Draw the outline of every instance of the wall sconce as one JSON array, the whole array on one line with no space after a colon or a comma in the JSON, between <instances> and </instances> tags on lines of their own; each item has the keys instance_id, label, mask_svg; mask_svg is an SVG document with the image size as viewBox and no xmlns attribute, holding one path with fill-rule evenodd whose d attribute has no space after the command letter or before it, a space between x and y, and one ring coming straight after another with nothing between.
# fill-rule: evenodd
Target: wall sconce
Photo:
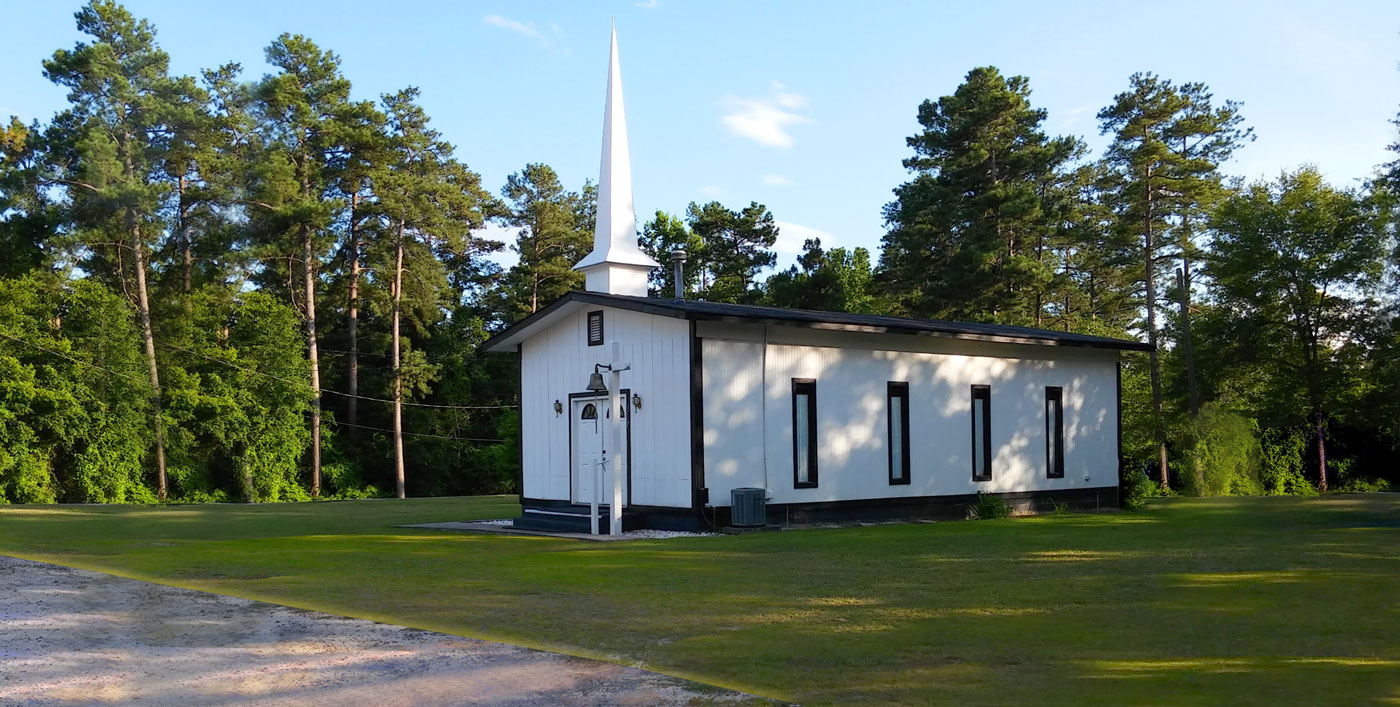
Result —
<instances>
[{"instance_id":1,"label":"wall sconce","mask_svg":"<svg viewBox=\"0 0 1400 707\"><path fill-rule=\"evenodd\" d=\"M563 407L560 401L556 399L553 404L553 408L556 414L556 417L562 414L563 410Z\"/></svg>"},{"instance_id":2,"label":"wall sconce","mask_svg":"<svg viewBox=\"0 0 1400 707\"><path fill-rule=\"evenodd\" d=\"M638 394L634 393L632 397L632 405L634 409L638 410L642 410L642 397Z\"/></svg>"}]
</instances>

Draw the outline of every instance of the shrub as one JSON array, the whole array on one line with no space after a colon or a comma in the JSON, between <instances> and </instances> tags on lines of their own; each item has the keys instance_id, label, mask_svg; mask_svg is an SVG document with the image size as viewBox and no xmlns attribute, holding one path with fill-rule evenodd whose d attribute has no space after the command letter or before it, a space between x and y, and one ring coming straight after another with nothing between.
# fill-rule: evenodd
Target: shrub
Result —
<instances>
[{"instance_id":1,"label":"shrub","mask_svg":"<svg viewBox=\"0 0 1400 707\"><path fill-rule=\"evenodd\" d=\"M1260 479L1265 495L1316 495L1316 488L1303 476L1303 453L1306 443L1305 434L1297 428L1287 429L1267 429L1261 436L1261 456Z\"/></svg>"},{"instance_id":2,"label":"shrub","mask_svg":"<svg viewBox=\"0 0 1400 707\"><path fill-rule=\"evenodd\" d=\"M1006 518L1010 516L1010 507L1002 498L992 495L978 492L976 504L969 506L968 519L993 519Z\"/></svg>"},{"instance_id":3,"label":"shrub","mask_svg":"<svg viewBox=\"0 0 1400 707\"><path fill-rule=\"evenodd\" d=\"M1145 507L1147 499L1158 494L1158 487L1147 475L1143 470L1126 470L1123 477L1123 491L1120 501L1121 508L1130 511L1138 511Z\"/></svg>"},{"instance_id":4,"label":"shrub","mask_svg":"<svg viewBox=\"0 0 1400 707\"><path fill-rule=\"evenodd\" d=\"M1261 492L1260 477L1261 446L1256 436L1257 423L1253 420L1208 403L1191 424L1191 434L1193 441L1185 455L1184 471L1181 475L1182 490L1187 494L1196 496L1251 495Z\"/></svg>"},{"instance_id":5,"label":"shrub","mask_svg":"<svg viewBox=\"0 0 1400 707\"><path fill-rule=\"evenodd\" d=\"M1335 491L1339 493L1366 493L1395 491L1395 487L1388 480L1376 478L1369 478L1356 471L1353 459L1347 458L1329 462L1329 474L1335 478Z\"/></svg>"}]
</instances>

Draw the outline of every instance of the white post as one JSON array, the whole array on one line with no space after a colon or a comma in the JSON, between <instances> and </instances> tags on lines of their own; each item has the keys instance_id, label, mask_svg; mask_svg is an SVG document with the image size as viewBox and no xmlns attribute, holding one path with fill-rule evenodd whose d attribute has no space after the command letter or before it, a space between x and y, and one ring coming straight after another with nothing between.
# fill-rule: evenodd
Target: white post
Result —
<instances>
[{"instance_id":1,"label":"white post","mask_svg":"<svg viewBox=\"0 0 1400 707\"><path fill-rule=\"evenodd\" d=\"M600 488L602 481L602 464L601 460L595 460L593 464L593 492L590 499L590 507L591 535L599 535L599 522L598 503L601 493Z\"/></svg>"},{"instance_id":2,"label":"white post","mask_svg":"<svg viewBox=\"0 0 1400 707\"><path fill-rule=\"evenodd\" d=\"M621 390L621 371L630 369L630 365L620 362L620 345L615 341L611 341L609 348L611 364L609 392L610 424L609 430L613 452L612 457L612 500L610 505L611 535L622 535L623 477L626 469L625 448L625 424L620 396Z\"/></svg>"}]
</instances>

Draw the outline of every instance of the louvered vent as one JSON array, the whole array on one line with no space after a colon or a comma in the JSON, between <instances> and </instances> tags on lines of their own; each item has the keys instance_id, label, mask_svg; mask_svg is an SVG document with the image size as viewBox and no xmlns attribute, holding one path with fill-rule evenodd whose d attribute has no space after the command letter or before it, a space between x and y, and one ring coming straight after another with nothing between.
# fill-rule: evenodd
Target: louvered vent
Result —
<instances>
[{"instance_id":1,"label":"louvered vent","mask_svg":"<svg viewBox=\"0 0 1400 707\"><path fill-rule=\"evenodd\" d=\"M588 346L594 346L602 345L604 341L603 311L588 312L588 319L587 323L588 331Z\"/></svg>"}]
</instances>

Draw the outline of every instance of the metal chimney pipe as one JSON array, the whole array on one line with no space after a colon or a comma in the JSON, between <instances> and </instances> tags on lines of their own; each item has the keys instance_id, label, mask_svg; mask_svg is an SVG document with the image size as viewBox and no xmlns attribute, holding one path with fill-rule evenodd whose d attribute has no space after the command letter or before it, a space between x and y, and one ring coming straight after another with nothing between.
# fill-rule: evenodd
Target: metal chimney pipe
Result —
<instances>
[{"instance_id":1,"label":"metal chimney pipe","mask_svg":"<svg viewBox=\"0 0 1400 707\"><path fill-rule=\"evenodd\" d=\"M670 251L670 258L673 264L674 292L674 300L684 300L684 295L683 266L687 259L687 254L684 249L678 248Z\"/></svg>"}]
</instances>

